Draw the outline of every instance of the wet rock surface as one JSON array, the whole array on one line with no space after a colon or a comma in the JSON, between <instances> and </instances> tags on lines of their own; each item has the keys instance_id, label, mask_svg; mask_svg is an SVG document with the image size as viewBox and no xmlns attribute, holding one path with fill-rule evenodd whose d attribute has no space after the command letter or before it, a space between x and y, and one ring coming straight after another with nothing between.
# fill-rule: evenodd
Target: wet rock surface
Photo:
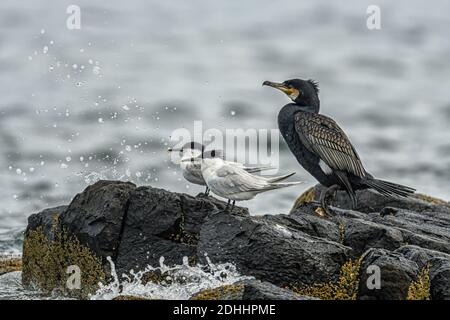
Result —
<instances>
[{"instance_id":1,"label":"wet rock surface","mask_svg":"<svg viewBox=\"0 0 450 320\"><path fill-rule=\"evenodd\" d=\"M298 295L287 289L278 287L268 282L267 282L252 279L250 280L239 281L233 284L219 287L212 289L204 290L197 293L190 299L194 300L317 300L316 298Z\"/></svg>"},{"instance_id":2,"label":"wet rock surface","mask_svg":"<svg viewBox=\"0 0 450 320\"><path fill-rule=\"evenodd\" d=\"M370 191L358 192L358 208L350 209L350 202L345 194L339 192L333 203L332 216L324 217L316 213L317 206L315 202L321 190L320 185L305 192L299 199L289 214L251 216L245 208L236 207L232 213L225 211L226 203L201 194L195 197L150 187L137 187L131 183L116 181L99 181L76 196L69 205L46 210L30 216L26 236L30 230L41 228L49 242L54 239L55 230L66 230L103 261L105 269L109 268L106 258L111 257L119 274L142 270L148 265L158 266L163 256L165 265L181 264L185 256L191 264L199 263L205 264L209 258L213 263L230 262L235 264L240 273L254 277L262 282L245 285L243 299L275 299L276 295L283 296L281 287L302 286L335 281L339 278L340 268L348 260L359 260L361 264L357 299L406 299L410 294L412 282L416 281L424 268L428 268L430 298L435 299L450 299L450 205L444 201L422 196L412 199L388 199ZM366 269L374 265L381 271L381 289L370 289L366 283L370 276Z\"/></svg>"}]
</instances>

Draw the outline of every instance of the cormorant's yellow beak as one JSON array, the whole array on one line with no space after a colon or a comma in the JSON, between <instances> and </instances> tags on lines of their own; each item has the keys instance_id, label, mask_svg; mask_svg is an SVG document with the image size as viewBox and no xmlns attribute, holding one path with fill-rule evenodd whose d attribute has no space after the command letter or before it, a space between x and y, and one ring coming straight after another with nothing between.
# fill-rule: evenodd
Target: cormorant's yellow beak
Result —
<instances>
[{"instance_id":1,"label":"cormorant's yellow beak","mask_svg":"<svg viewBox=\"0 0 450 320\"><path fill-rule=\"evenodd\" d=\"M282 83L278 83L269 81L264 81L262 85L265 86L269 86L277 89L283 92L290 97L297 96L298 96L298 90L287 86Z\"/></svg>"}]
</instances>

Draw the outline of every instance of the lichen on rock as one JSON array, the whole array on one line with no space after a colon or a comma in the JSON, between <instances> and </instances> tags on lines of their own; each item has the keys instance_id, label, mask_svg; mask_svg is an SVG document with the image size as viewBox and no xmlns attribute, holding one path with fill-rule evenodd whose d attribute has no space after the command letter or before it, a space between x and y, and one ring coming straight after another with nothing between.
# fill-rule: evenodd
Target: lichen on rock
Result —
<instances>
[{"instance_id":1,"label":"lichen on rock","mask_svg":"<svg viewBox=\"0 0 450 320\"><path fill-rule=\"evenodd\" d=\"M0 275L11 272L17 271L21 271L22 269L22 259L17 257L0 256Z\"/></svg>"},{"instance_id":2,"label":"lichen on rock","mask_svg":"<svg viewBox=\"0 0 450 320\"><path fill-rule=\"evenodd\" d=\"M219 287L211 289L204 290L195 294L191 298L191 300L238 300L242 299L242 292L245 286L241 284L232 284L230 285L226 285Z\"/></svg>"},{"instance_id":3,"label":"lichen on rock","mask_svg":"<svg viewBox=\"0 0 450 320\"><path fill-rule=\"evenodd\" d=\"M430 269L430 265L427 265L421 270L416 281L413 281L408 289L407 300L430 300L430 277L429 273Z\"/></svg>"},{"instance_id":4,"label":"lichen on rock","mask_svg":"<svg viewBox=\"0 0 450 320\"><path fill-rule=\"evenodd\" d=\"M294 292L300 295L316 297L325 300L356 300L358 291L359 281L359 274L361 263L361 258L357 260L350 260L343 264L340 271L340 275L338 281L336 282L316 283L308 286L293 286L292 288Z\"/></svg>"},{"instance_id":5,"label":"lichen on rock","mask_svg":"<svg viewBox=\"0 0 450 320\"><path fill-rule=\"evenodd\" d=\"M105 281L105 273L103 269L101 259L93 254L91 250L85 246L81 245L78 240L63 230L55 232L55 239L49 240L44 233L41 226L34 230L29 230L24 240L23 253L23 264L22 281L25 286L36 286L39 288L50 292L56 290L67 295L81 298L85 298L96 290L99 282ZM71 289L67 284L70 274L68 274L68 266L78 266L81 272L80 276L81 284L80 288Z\"/></svg>"}]
</instances>

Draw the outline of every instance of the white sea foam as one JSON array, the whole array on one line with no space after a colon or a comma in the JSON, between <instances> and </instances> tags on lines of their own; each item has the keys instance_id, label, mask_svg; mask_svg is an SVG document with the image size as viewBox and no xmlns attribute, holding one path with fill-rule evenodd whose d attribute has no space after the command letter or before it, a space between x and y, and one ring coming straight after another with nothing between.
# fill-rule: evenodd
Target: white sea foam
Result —
<instances>
[{"instance_id":1,"label":"white sea foam","mask_svg":"<svg viewBox=\"0 0 450 320\"><path fill-rule=\"evenodd\" d=\"M187 257L184 257L182 264L171 267L164 264L164 258L161 257L159 267L148 266L143 270L136 273L130 272L131 276L123 275L121 280L117 275L113 261L108 257L111 268L113 281L106 285L101 285L95 294L90 297L94 300L108 300L120 295L130 295L142 297L150 299L168 299L177 300L188 299L194 294L202 290L214 288L224 285L232 284L238 281L252 278L253 277L243 276L238 273L235 266L231 263L215 264L206 257L207 262L206 265L198 264L194 266L189 265ZM145 273L154 271L164 275L164 281L157 283L150 282L144 283L142 280Z\"/></svg>"}]
</instances>

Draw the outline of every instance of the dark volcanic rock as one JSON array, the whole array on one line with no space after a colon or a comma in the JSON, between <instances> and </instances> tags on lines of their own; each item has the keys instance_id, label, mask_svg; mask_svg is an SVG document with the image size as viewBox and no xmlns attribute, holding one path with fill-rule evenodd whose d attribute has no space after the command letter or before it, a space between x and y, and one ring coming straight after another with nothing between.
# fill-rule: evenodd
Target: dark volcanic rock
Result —
<instances>
[{"instance_id":1,"label":"dark volcanic rock","mask_svg":"<svg viewBox=\"0 0 450 320\"><path fill-rule=\"evenodd\" d=\"M357 218L355 219L346 219L344 223L344 239L343 244L353 248L360 255L370 248L384 248L389 250L393 250L401 246L404 240L402 233L400 230L370 221L366 221L362 219Z\"/></svg>"},{"instance_id":2,"label":"dark volcanic rock","mask_svg":"<svg viewBox=\"0 0 450 320\"><path fill-rule=\"evenodd\" d=\"M301 296L287 289L278 287L270 283L253 279L249 279L247 280L239 281L233 284L219 287L212 289L204 290L197 293L191 298L194 300L317 300L316 298L305 296Z\"/></svg>"},{"instance_id":3,"label":"dark volcanic rock","mask_svg":"<svg viewBox=\"0 0 450 320\"><path fill-rule=\"evenodd\" d=\"M255 280L246 280L237 283L245 285L244 286L243 294L242 299L245 300L318 300L311 297L297 295L291 291L287 289L280 288L268 282L264 282Z\"/></svg>"},{"instance_id":4,"label":"dark volcanic rock","mask_svg":"<svg viewBox=\"0 0 450 320\"><path fill-rule=\"evenodd\" d=\"M393 250L405 244L410 244L433 250L450 253L450 204L434 199L435 203L429 203L419 199L388 199L369 190L358 191L358 210L347 210L339 208L350 208L350 203L346 194L342 192L338 192L333 208L335 215L328 220L341 228L343 239L342 243L352 247L357 253L362 254L366 249L375 247ZM291 211L290 215L294 217L309 215L317 216L314 211L317 206L312 203L297 201L296 206ZM320 185L308 191L310 201L315 199L322 189ZM380 215L381 210L389 206L391 214L387 215ZM312 230L323 229L323 223L314 223ZM319 235L330 239L330 236L323 232ZM337 229L329 226L329 230Z\"/></svg>"},{"instance_id":5,"label":"dark volcanic rock","mask_svg":"<svg viewBox=\"0 0 450 320\"><path fill-rule=\"evenodd\" d=\"M191 262L195 262L197 258L197 245L200 229L204 220L209 213L223 210L226 204L212 198L193 197L185 194L177 194L165 190L148 187L139 187L132 193L123 231L122 240L117 254L116 267L120 272L126 272L132 269L138 270L148 265L158 266L160 258L164 256L164 263L169 265L174 264L181 264L184 256L189 257Z\"/></svg>"},{"instance_id":6,"label":"dark volcanic rock","mask_svg":"<svg viewBox=\"0 0 450 320\"><path fill-rule=\"evenodd\" d=\"M412 245L407 245L399 248L394 251L401 254L406 258L417 263L419 268L423 268L427 266L434 258L441 258L446 259L450 261L450 255L442 252L422 248L418 246Z\"/></svg>"},{"instance_id":7,"label":"dark volcanic rock","mask_svg":"<svg viewBox=\"0 0 450 320\"><path fill-rule=\"evenodd\" d=\"M79 239L83 243L88 245L94 253L101 257L114 256L119 244L122 230L123 219L128 209L130 194L137 187L133 184L128 182L104 181L100 181L88 187L74 198L68 207L61 215L59 219L61 226Z\"/></svg>"},{"instance_id":8,"label":"dark volcanic rock","mask_svg":"<svg viewBox=\"0 0 450 320\"><path fill-rule=\"evenodd\" d=\"M267 216L255 217L233 215L218 213L209 216L203 225L200 234L200 239L197 247L199 258L203 258L205 253L213 261L230 262L235 263L239 270L245 274L252 275L259 279L267 281L281 286L297 283L304 285L334 279L338 276L340 267L350 257L351 249L340 244L321 238L311 236L290 225L284 224L280 220L277 224L273 222L273 218Z\"/></svg>"},{"instance_id":9,"label":"dark volcanic rock","mask_svg":"<svg viewBox=\"0 0 450 320\"><path fill-rule=\"evenodd\" d=\"M437 212L450 213L450 204L436 199L430 199L431 201L424 201L425 197L419 195L415 198L403 199L405 198L389 198L370 190L361 190L356 192L357 194L358 206L353 210L366 213L373 212L379 212L387 207L399 209L403 209L415 212ZM338 191L335 200L331 202L334 206L345 209L351 209L352 207L351 202L347 194L342 191ZM318 184L315 188L315 200L318 200L323 187ZM432 201L437 200L433 203Z\"/></svg>"},{"instance_id":10,"label":"dark volcanic rock","mask_svg":"<svg viewBox=\"0 0 450 320\"><path fill-rule=\"evenodd\" d=\"M35 230L38 228L42 228L42 230L47 239L51 241L55 239L55 232L57 228L60 215L66 210L67 206L57 206L59 207L49 208L44 210L39 213L30 215L28 219L28 224L25 233L26 236L30 231Z\"/></svg>"},{"instance_id":11,"label":"dark volcanic rock","mask_svg":"<svg viewBox=\"0 0 450 320\"><path fill-rule=\"evenodd\" d=\"M360 270L358 299L405 299L411 282L416 281L420 271L429 266L430 294L433 299L450 299L450 207L447 202L425 197L414 199L389 199L367 190L358 192L359 207L349 211L350 204L347 196L339 192L334 204L332 217L321 217L316 212L317 205L311 201L317 198L321 186L310 190L300 197L294 209L287 215L250 216L245 208L236 207L232 214L224 210L227 203L202 195L192 196L150 187L137 187L131 183L116 181L99 181L76 196L69 205L45 210L30 216L25 238L29 237L31 231L41 227L44 237L51 241L55 239L56 232L65 231L79 240L77 247L85 263L99 260L100 269L110 270L106 257L111 257L119 274L140 270L148 265L159 266L162 256L166 265L181 264L185 256L191 264L198 262L206 265L208 257L213 263L233 262L242 274L254 276L257 280L243 284L239 294L246 299L293 299L290 291L278 287L293 286L306 287L312 284L334 282L338 280L341 266L349 260L363 257ZM68 254L68 259L53 259L52 252L33 243L41 243L39 235L35 235L24 254L24 270L28 265L40 265L41 258L48 262L61 260L72 263L78 256ZM381 270L381 289L370 290L367 285L367 267L376 265ZM52 249L62 255L60 248L71 248L61 243ZM95 257L85 256L84 247L90 248ZM60 271L56 275L66 275L65 270ZM30 279L36 275L29 271Z\"/></svg>"},{"instance_id":12,"label":"dark volcanic rock","mask_svg":"<svg viewBox=\"0 0 450 320\"><path fill-rule=\"evenodd\" d=\"M381 249L370 249L364 256L361 266L360 273L360 283L358 295L358 299L367 300L367 299L386 300L403 300L407 298L408 289L411 284L418 276L419 269L416 263L407 259L400 254ZM379 268L379 272L381 282L379 288L372 288L368 286L368 278L374 274L368 266L375 266ZM370 278L369 282L373 283Z\"/></svg>"},{"instance_id":13,"label":"dark volcanic rock","mask_svg":"<svg viewBox=\"0 0 450 320\"><path fill-rule=\"evenodd\" d=\"M431 266L430 271L430 291L431 299L436 300L450 300L450 259L441 257L437 257L430 261Z\"/></svg>"}]
</instances>

